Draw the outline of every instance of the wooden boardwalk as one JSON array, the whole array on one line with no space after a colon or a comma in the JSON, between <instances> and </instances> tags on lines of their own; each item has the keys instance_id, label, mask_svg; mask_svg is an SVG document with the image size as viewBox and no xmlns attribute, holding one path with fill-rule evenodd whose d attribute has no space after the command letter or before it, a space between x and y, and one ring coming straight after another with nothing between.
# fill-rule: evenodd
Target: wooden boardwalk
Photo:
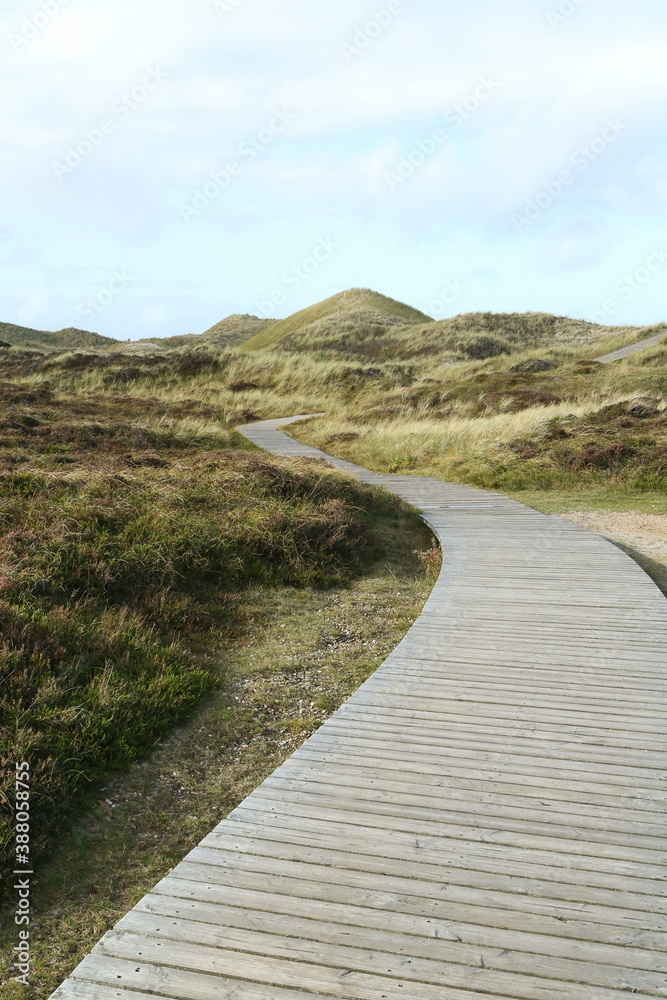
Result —
<instances>
[{"instance_id":1,"label":"wooden boardwalk","mask_svg":"<svg viewBox=\"0 0 667 1000\"><path fill-rule=\"evenodd\" d=\"M595 360L601 363L611 363L625 358L644 350L649 347L659 345L667 336L667 330L652 337L640 342L626 347L619 350L597 358Z\"/></svg>"},{"instance_id":2,"label":"wooden boardwalk","mask_svg":"<svg viewBox=\"0 0 667 1000\"><path fill-rule=\"evenodd\" d=\"M667 675L667 601L640 568L615 546L562 519L544 516L499 495L419 477L382 475L332 460L364 481L381 485L420 507L444 544L444 570L420 618L380 669L311 739L253 793L108 933L55 994L58 1000L146 1000L150 996L195 1000L406 1000L616 1000L667 996L665 680ZM279 455L321 454L277 432L285 419L243 428L250 440Z\"/></svg>"}]
</instances>

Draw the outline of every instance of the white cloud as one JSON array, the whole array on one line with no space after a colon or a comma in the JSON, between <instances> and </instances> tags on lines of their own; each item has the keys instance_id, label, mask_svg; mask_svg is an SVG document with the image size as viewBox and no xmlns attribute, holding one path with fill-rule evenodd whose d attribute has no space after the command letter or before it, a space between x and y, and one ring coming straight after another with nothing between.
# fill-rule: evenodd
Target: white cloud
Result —
<instances>
[{"instance_id":1,"label":"white cloud","mask_svg":"<svg viewBox=\"0 0 667 1000\"><path fill-rule=\"evenodd\" d=\"M49 314L49 307L53 301L53 297L48 291L40 290L29 294L23 306L19 308L17 321L18 325L24 325L39 328L42 322L46 320Z\"/></svg>"},{"instance_id":2,"label":"white cloud","mask_svg":"<svg viewBox=\"0 0 667 1000\"><path fill-rule=\"evenodd\" d=\"M554 33L534 0L482 0L467 6L433 0L404 0L404 12L349 63L340 49L382 4L345 0L327 5L298 0L244 0L221 18L212 1L164 0L72 0L17 53L7 40L39 7L30 3L8 5L0 16L6 56L0 68L0 125L4 196L0 202L0 229L47 247L69 239L68 260L86 270L86 246L104 241L114 265L133 260L136 273L151 272L150 290L128 290L122 304L124 328L139 331L147 316L158 316L187 268L190 281L201 275L197 298L208 318L238 308L267 283L335 218L345 247L331 273L364 284L369 256L380 274L402 274L415 247L424 247L421 267L409 270L402 295L424 302L441 279L441 260L461 246L478 278L465 298L492 306L501 288L521 309L531 295L552 293L561 313L577 308L591 284L578 273L592 268L602 288L612 254L638 254L653 231L658 237L667 193L667 155L661 133L666 77L667 12L658 0L637 0L630 10L622 0L590 0ZM187 232L180 222L177 205L284 106L296 119ZM511 215L567 164L576 149L596 136L610 115L628 121L622 138L520 239L512 232ZM164 69L168 81L60 185L52 177L51 160L106 114L113 101L155 64ZM19 287L4 287L0 318L15 319L24 311L57 328L72 298L48 252ZM498 79L499 89L392 195L385 172L442 123L444 112L470 95L484 73ZM177 334L189 307L185 291L181 306L158 321ZM497 258L501 247L504 264L522 275L524 283L501 281ZM657 308L658 291L651 288L632 308ZM99 320L111 334L118 315L112 309Z\"/></svg>"},{"instance_id":3,"label":"white cloud","mask_svg":"<svg viewBox=\"0 0 667 1000\"><path fill-rule=\"evenodd\" d=\"M101 47L104 35L104 24L101 18L88 11L72 8L64 8L61 13L55 16L51 25L44 32L36 43L39 47L41 56L50 56L60 60L84 60L96 55Z\"/></svg>"},{"instance_id":4,"label":"white cloud","mask_svg":"<svg viewBox=\"0 0 667 1000\"><path fill-rule=\"evenodd\" d=\"M152 326L163 323L168 319L169 315L168 311L166 308L159 306L144 309L140 317L140 323L144 325Z\"/></svg>"}]
</instances>

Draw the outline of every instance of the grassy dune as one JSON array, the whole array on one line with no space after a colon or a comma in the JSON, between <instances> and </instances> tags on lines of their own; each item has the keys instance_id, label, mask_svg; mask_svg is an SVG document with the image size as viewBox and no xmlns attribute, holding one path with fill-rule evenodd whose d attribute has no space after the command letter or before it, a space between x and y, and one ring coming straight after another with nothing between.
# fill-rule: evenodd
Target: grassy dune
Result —
<instances>
[{"instance_id":1,"label":"grassy dune","mask_svg":"<svg viewBox=\"0 0 667 1000\"><path fill-rule=\"evenodd\" d=\"M321 331L321 324L325 325L352 321L357 331L363 322L391 322L404 324L427 323L433 322L430 317L407 305L367 289L352 289L334 296L298 312L287 318L272 324L270 328L243 344L246 350L264 350L274 347L290 335L306 334L313 329Z\"/></svg>"},{"instance_id":2,"label":"grassy dune","mask_svg":"<svg viewBox=\"0 0 667 1000\"><path fill-rule=\"evenodd\" d=\"M321 411L327 415L290 428L295 437L374 469L434 476L510 493L544 510L584 510L667 513L667 343L609 366L593 360L665 328L608 328L545 314L472 314L438 322L374 293L353 290L280 322L233 316L200 336L172 337L156 345L103 344L77 332L30 349L29 337L0 353L0 744L3 768L24 757L33 763L33 846L44 855L37 865L34 1000L45 998L105 930L294 749L377 667L419 612L440 562L418 517L397 501L349 481L318 463L274 460L255 452L233 427L255 419ZM659 580L667 579L649 549L645 566ZM9 1000L19 997L18 983L6 983Z\"/></svg>"},{"instance_id":3,"label":"grassy dune","mask_svg":"<svg viewBox=\"0 0 667 1000\"><path fill-rule=\"evenodd\" d=\"M372 557L382 525L397 513L389 502L320 468L254 457L233 426L253 419L323 411L327 416L292 428L296 437L376 470L427 474L518 495L547 510L577 503L667 512L667 345L657 345L609 367L592 360L599 355L653 335L657 328L605 328L557 317L475 314L438 322L373 293L353 291L292 317L289 322L263 325L260 333L276 340L269 350L251 341L231 348L228 341L253 327L252 318L239 316L204 339L185 338L163 350L137 356L91 348L24 358L8 350L0 360L0 609L4 645L0 651L6 693L3 709L5 759L31 754L42 770L38 810L42 842L84 798L91 781L146 752L162 732L187 715L205 691L223 680L214 667L217 650L246 626L242 595L250 588L321 587L352 579ZM71 768L52 768L68 747L74 749Z\"/></svg>"},{"instance_id":4,"label":"grassy dune","mask_svg":"<svg viewBox=\"0 0 667 1000\"><path fill-rule=\"evenodd\" d=\"M78 348L89 349L105 349L113 346L117 341L99 334L72 328L67 328L55 333L28 328L6 323L0 323L0 342L11 347L33 349L39 352L57 352L65 350Z\"/></svg>"},{"instance_id":5,"label":"grassy dune","mask_svg":"<svg viewBox=\"0 0 667 1000\"><path fill-rule=\"evenodd\" d=\"M552 510L556 493L587 494L596 505L605 494L622 494L653 511L667 510L667 348L652 348L609 367L550 355L552 367L543 372L530 372L532 357L498 359L484 363L437 370L404 390L386 388L382 399L359 396L337 411L330 409L326 417L292 428L291 432L301 440L358 463L382 471L414 472L514 494L525 492L551 498Z\"/></svg>"},{"instance_id":6,"label":"grassy dune","mask_svg":"<svg viewBox=\"0 0 667 1000\"><path fill-rule=\"evenodd\" d=\"M472 484L511 491L617 487L643 492L663 489L662 449L666 443L663 419L667 364L667 346L657 345L614 365L601 365L591 360L600 354L648 337L661 328L605 328L540 314L496 316L478 314L425 325L385 316L384 333L355 326L356 300L330 318L310 323L269 350L223 349L133 357L73 354L21 363L16 369L22 390L74 398L95 397L95 406L115 412L120 423L130 401L132 431L149 440L196 441L199 448L225 447L220 440L234 424L298 412L326 412L326 417L292 433L329 451L381 470L425 472ZM36 429L30 433L61 456L42 457L43 464L68 461L77 452L73 444L53 439L54 431ZM336 342L342 321L351 325L344 344ZM631 408L636 401L654 416L640 418Z\"/></svg>"},{"instance_id":7,"label":"grassy dune","mask_svg":"<svg viewBox=\"0 0 667 1000\"><path fill-rule=\"evenodd\" d=\"M312 351L325 352L331 356L355 357L367 361L382 359L408 360L428 358L451 361L482 360L532 349L556 349L573 345L580 348L595 344L609 335L609 329L586 322L541 314L467 314L446 320L407 324L400 317L371 313L345 312L307 324L281 339L280 346L285 351ZM631 328L616 328L611 335L621 346L651 334Z\"/></svg>"},{"instance_id":8,"label":"grassy dune","mask_svg":"<svg viewBox=\"0 0 667 1000\"><path fill-rule=\"evenodd\" d=\"M380 525L400 513L400 503L310 462L275 461L253 451L230 427L222 407L195 399L197 378L214 376L215 364L186 356L174 359L168 377L182 390L183 399L133 396L129 365L86 361L36 362L30 374L13 360L0 367L0 650L0 745L5 783L13 760L31 760L33 797L32 847L41 852L84 801L92 785L146 753L163 733L190 713L203 695L225 680L218 667L219 651L245 627L244 593L250 588L325 588L351 581L377 553ZM0 843L9 844L9 820L5 813Z\"/></svg>"},{"instance_id":9,"label":"grassy dune","mask_svg":"<svg viewBox=\"0 0 667 1000\"><path fill-rule=\"evenodd\" d=\"M0 978L2 1000L45 1000L100 938L119 919L323 722L377 667L403 637L428 595L439 567L428 533L413 516L400 512L380 525L381 545L362 573L340 587L251 587L237 595L244 614L244 626L214 656L220 682L175 729L158 741L148 756L128 770L104 780L90 809L78 810L52 850L37 863L38 880L33 899L33 963L30 988ZM15 943L13 922L8 921L5 931L0 931L0 950L9 955Z\"/></svg>"}]
</instances>

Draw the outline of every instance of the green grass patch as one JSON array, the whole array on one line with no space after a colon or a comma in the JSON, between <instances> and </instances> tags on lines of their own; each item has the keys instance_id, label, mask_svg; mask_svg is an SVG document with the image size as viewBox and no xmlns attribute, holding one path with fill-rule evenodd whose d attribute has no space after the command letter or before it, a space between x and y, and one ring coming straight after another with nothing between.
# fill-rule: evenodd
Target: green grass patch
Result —
<instances>
[{"instance_id":1,"label":"green grass patch","mask_svg":"<svg viewBox=\"0 0 667 1000\"><path fill-rule=\"evenodd\" d=\"M53 333L0 322L0 339L3 343L16 348L26 348L42 352L52 352L78 348L89 349L103 349L113 347L117 342L111 338L74 328L69 328Z\"/></svg>"},{"instance_id":2,"label":"green grass patch","mask_svg":"<svg viewBox=\"0 0 667 1000\"><path fill-rule=\"evenodd\" d=\"M397 319L410 323L426 323L433 322L430 317L414 308L368 289L351 289L307 308L273 324L267 329L243 344L243 349L252 351L274 347L287 336L308 328L313 324L333 317L364 313Z\"/></svg>"},{"instance_id":3,"label":"green grass patch","mask_svg":"<svg viewBox=\"0 0 667 1000\"><path fill-rule=\"evenodd\" d=\"M291 754L380 664L408 630L430 592L437 568L431 555L431 536L413 512L399 511L377 522L377 549L361 575L342 588L254 587L239 594L246 622L232 645L215 656L217 685L180 727L161 740L149 756L123 774L112 774L96 791L94 808L77 812L52 851L37 863L33 907L31 987L26 988L6 978L0 985L5 1000L45 1000L100 937L252 790ZM8 955L15 942L15 926L8 920L0 945Z\"/></svg>"},{"instance_id":4,"label":"green grass patch","mask_svg":"<svg viewBox=\"0 0 667 1000\"><path fill-rule=\"evenodd\" d=\"M216 682L210 659L243 620L241 593L249 586L327 587L352 579L377 550L376 522L399 511L399 501L329 471L320 463L272 460L257 453L201 450L163 466L116 470L88 465L70 472L46 471L27 466L0 474L0 749L4 778L0 793L9 796L13 761L30 761L32 778L31 848L38 854L84 800L91 785L146 752L163 732L183 718ZM10 819L5 813L0 841L5 848L11 841ZM5 872L12 860L4 850Z\"/></svg>"},{"instance_id":5,"label":"green grass patch","mask_svg":"<svg viewBox=\"0 0 667 1000\"><path fill-rule=\"evenodd\" d=\"M545 513L560 513L572 511L596 511L607 510L662 515L667 514L667 493L660 491L638 491L633 489L603 486L596 488L510 491L509 495L523 503Z\"/></svg>"}]
</instances>

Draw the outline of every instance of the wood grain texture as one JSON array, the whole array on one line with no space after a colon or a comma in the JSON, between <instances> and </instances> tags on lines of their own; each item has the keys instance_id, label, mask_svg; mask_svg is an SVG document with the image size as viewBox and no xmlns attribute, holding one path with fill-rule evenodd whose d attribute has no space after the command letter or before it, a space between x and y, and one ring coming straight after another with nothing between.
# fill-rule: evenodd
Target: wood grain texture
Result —
<instances>
[{"instance_id":1,"label":"wood grain texture","mask_svg":"<svg viewBox=\"0 0 667 1000\"><path fill-rule=\"evenodd\" d=\"M423 613L387 661L314 736L254 792L109 932L53 996L61 1000L143 1000L156 996L187 1000L493 1000L611 1000L667 996L667 785L666 776L667 602L639 566L614 545L560 518L545 516L501 495L424 478L373 473L300 444L278 430L290 420L276 420L240 428L250 440L273 454L322 458L366 483L382 486L418 507L443 544L444 568Z\"/></svg>"}]
</instances>

